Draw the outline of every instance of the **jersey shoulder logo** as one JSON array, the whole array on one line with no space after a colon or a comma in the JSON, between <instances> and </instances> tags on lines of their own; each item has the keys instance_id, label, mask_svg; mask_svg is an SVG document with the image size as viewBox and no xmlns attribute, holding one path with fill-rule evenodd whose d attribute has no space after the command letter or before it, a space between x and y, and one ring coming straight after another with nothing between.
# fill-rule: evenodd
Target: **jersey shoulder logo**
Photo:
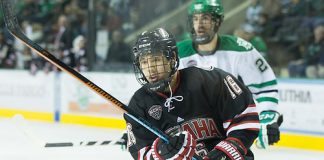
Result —
<instances>
[{"instance_id":1,"label":"jersey shoulder logo","mask_svg":"<svg viewBox=\"0 0 324 160\"><path fill-rule=\"evenodd\" d=\"M247 50L253 49L252 48L252 44L239 37L237 37L237 44L242 47L243 47Z\"/></svg>"},{"instance_id":2,"label":"jersey shoulder logo","mask_svg":"<svg viewBox=\"0 0 324 160\"><path fill-rule=\"evenodd\" d=\"M233 99L237 98L236 97L236 95L240 95L243 92L239 85L238 85L230 75L228 75L224 80L224 82L228 89Z\"/></svg>"},{"instance_id":3,"label":"jersey shoulder logo","mask_svg":"<svg viewBox=\"0 0 324 160\"><path fill-rule=\"evenodd\" d=\"M226 79L230 86L238 96L239 95L242 93L242 90L239 86L234 80L231 76L227 75L229 76L226 76Z\"/></svg>"},{"instance_id":4,"label":"jersey shoulder logo","mask_svg":"<svg viewBox=\"0 0 324 160\"><path fill-rule=\"evenodd\" d=\"M162 115L162 107L159 105L154 105L151 107L150 108L148 111L148 114L152 117L157 120L161 120L160 119Z\"/></svg>"}]
</instances>

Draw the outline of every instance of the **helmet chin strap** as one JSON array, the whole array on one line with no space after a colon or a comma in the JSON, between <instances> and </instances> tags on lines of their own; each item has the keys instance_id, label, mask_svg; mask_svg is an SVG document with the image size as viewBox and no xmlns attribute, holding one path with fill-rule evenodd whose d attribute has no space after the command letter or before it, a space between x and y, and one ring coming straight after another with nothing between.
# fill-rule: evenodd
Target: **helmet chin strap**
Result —
<instances>
[{"instance_id":1,"label":"helmet chin strap","mask_svg":"<svg viewBox=\"0 0 324 160\"><path fill-rule=\"evenodd\" d=\"M210 43L213 39L215 35L217 32L215 28L216 28L216 25L214 29L212 29L208 32L205 34L200 36L196 35L196 32L193 36L194 43L199 45L206 44Z\"/></svg>"},{"instance_id":2,"label":"helmet chin strap","mask_svg":"<svg viewBox=\"0 0 324 160\"><path fill-rule=\"evenodd\" d=\"M164 92L167 86L171 80L171 77L168 78L164 80L159 81L154 83L147 83L146 86L148 89L154 92Z\"/></svg>"},{"instance_id":3,"label":"helmet chin strap","mask_svg":"<svg viewBox=\"0 0 324 160\"><path fill-rule=\"evenodd\" d=\"M148 83L144 85L150 90L154 92L165 92L165 91L167 87L171 82L174 75L175 74L170 73L170 76L169 77L154 83Z\"/></svg>"},{"instance_id":4,"label":"helmet chin strap","mask_svg":"<svg viewBox=\"0 0 324 160\"><path fill-rule=\"evenodd\" d=\"M203 55L209 55L214 54L217 49L218 39L217 41L218 37L216 33L215 35L211 41L211 43L201 44L195 44L195 46L194 46L198 52L198 54Z\"/></svg>"}]
</instances>

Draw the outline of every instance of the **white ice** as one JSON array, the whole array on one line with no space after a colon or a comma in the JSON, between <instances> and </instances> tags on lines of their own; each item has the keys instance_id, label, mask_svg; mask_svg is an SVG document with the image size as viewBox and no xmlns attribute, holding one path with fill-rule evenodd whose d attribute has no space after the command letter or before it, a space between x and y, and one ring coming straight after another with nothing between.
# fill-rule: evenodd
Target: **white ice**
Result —
<instances>
[{"instance_id":1,"label":"white ice","mask_svg":"<svg viewBox=\"0 0 324 160\"><path fill-rule=\"evenodd\" d=\"M49 142L73 142L77 143L83 141L91 141L116 140L121 137L121 130L115 130L111 129L90 127L78 125L73 125L50 123L45 122L27 121L20 117L16 118L6 119L0 119L0 160L113 160L125 160L132 159L130 155L127 151L123 151L119 145L91 146L81 146L67 147L47 148L43 147L44 143ZM253 148L256 160L324 160L324 152L309 151L287 148L273 147L267 150L262 150Z\"/></svg>"}]
</instances>

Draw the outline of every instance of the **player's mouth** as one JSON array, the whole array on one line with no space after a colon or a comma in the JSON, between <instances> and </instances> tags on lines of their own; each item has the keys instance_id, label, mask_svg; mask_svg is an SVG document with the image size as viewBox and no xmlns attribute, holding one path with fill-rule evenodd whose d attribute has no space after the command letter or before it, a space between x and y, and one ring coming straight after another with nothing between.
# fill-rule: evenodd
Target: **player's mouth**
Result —
<instances>
[{"instance_id":1,"label":"player's mouth","mask_svg":"<svg viewBox=\"0 0 324 160\"><path fill-rule=\"evenodd\" d=\"M150 75L150 77L149 78L151 82L155 82L158 81L158 75Z\"/></svg>"},{"instance_id":2,"label":"player's mouth","mask_svg":"<svg viewBox=\"0 0 324 160\"><path fill-rule=\"evenodd\" d=\"M197 35L202 35L206 34L206 31L203 29L197 31Z\"/></svg>"}]
</instances>

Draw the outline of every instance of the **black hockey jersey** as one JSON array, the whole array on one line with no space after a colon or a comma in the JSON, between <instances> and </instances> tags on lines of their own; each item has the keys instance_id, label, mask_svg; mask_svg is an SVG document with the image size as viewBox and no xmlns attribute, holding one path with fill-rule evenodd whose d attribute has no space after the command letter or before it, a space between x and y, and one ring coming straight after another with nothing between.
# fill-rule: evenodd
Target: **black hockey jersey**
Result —
<instances>
[{"instance_id":1,"label":"black hockey jersey","mask_svg":"<svg viewBox=\"0 0 324 160\"><path fill-rule=\"evenodd\" d=\"M251 146L258 134L259 128L259 123L258 114L250 91L233 76L219 69L214 69L206 70L194 67L179 70L178 83L172 95L158 92L152 92L143 87L136 91L128 105L142 117L155 126L166 133L173 129L178 128L190 132L197 141L196 154L203 156L213 149L216 144L228 137L237 138L247 149ZM124 116L127 124L128 140L127 144L134 159L150 159L151 155L151 148L152 142L158 137L145 128L126 116Z\"/></svg>"}]
</instances>

